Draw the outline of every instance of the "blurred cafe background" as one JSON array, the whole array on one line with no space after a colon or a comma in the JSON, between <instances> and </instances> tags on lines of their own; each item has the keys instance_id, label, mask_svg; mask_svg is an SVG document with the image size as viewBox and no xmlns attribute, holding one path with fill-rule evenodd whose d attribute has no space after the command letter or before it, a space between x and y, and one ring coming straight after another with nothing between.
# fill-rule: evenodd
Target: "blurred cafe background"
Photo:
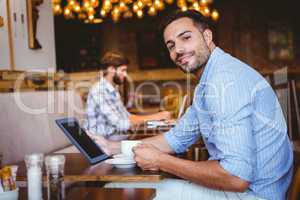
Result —
<instances>
[{"instance_id":1,"label":"blurred cafe background","mask_svg":"<svg viewBox=\"0 0 300 200\"><path fill-rule=\"evenodd\" d=\"M47 125L58 132L57 127L48 124L47 120L55 117L53 113L43 116L45 120L40 122L41 116L29 118L26 122L26 117L19 114L12 96L16 93L21 93L22 103L37 108L41 108L51 101L58 102L61 98L58 93L52 100L46 99L46 93L52 91L65 91L73 89L80 95L76 99L83 111L87 95L91 86L100 78L100 57L107 51L116 51L121 52L130 59L130 63L128 68L129 74L126 84L120 88L123 100L129 111L136 113L149 113L161 110L169 110L176 116L184 95L187 93L191 102L194 88L197 82L194 78L181 72L170 60L167 53L157 37L157 28L162 16L175 9L187 10L194 9L206 16L212 25L216 44L233 55L252 66L264 76L276 91L285 115L290 137L294 144L295 152L300 151L300 117L299 105L300 97L300 30L299 7L295 0L264 0L113 0L0 0L0 113L1 117L0 130L0 146L4 146L11 134L25 129L29 132L37 132ZM45 152L50 152L66 144L66 140L59 140L51 136L49 145L35 144L46 148ZM22 151L31 151L32 145L24 135L19 137L24 139ZM7 157L15 155L14 159L7 158L6 162L23 160L23 155L10 153ZM13 151L21 151L15 140L11 139L12 147L6 147ZM16 118L20 120L17 126L9 121ZM59 109L59 105L55 104L53 110ZM35 124L30 129L27 124ZM62 111L68 111L70 105ZM296 156L296 163L300 157Z\"/></svg>"}]
</instances>

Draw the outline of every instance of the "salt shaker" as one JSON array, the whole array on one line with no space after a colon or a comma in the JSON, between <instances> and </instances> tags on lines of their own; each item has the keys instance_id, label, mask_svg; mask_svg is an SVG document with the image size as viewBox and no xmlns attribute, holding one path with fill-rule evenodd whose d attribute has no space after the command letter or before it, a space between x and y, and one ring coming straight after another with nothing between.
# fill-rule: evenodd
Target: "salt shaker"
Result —
<instances>
[{"instance_id":1,"label":"salt shaker","mask_svg":"<svg viewBox=\"0 0 300 200\"><path fill-rule=\"evenodd\" d=\"M39 200L43 199L42 196L42 176L43 156L44 158L43 154L41 154L35 153L37 154L33 154L27 155L25 157L25 161L27 169L27 173L28 191L28 200Z\"/></svg>"},{"instance_id":2,"label":"salt shaker","mask_svg":"<svg viewBox=\"0 0 300 200\"><path fill-rule=\"evenodd\" d=\"M48 200L61 200L65 199L64 176L64 171L65 157L62 155L54 155L50 156L47 156L45 160L47 175L47 190Z\"/></svg>"}]
</instances>

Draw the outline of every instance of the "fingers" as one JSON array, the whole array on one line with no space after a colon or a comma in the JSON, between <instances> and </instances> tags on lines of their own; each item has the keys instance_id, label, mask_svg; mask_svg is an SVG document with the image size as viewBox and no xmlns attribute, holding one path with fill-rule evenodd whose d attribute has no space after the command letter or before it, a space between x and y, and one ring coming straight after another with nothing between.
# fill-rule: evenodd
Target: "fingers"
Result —
<instances>
[{"instance_id":1,"label":"fingers","mask_svg":"<svg viewBox=\"0 0 300 200\"><path fill-rule=\"evenodd\" d=\"M138 167L139 167L144 170L157 171L160 169L156 166L154 166L151 162L147 162L149 161L143 159L139 157L135 157L135 159L137 163Z\"/></svg>"},{"instance_id":2,"label":"fingers","mask_svg":"<svg viewBox=\"0 0 300 200\"><path fill-rule=\"evenodd\" d=\"M139 154L139 152L145 148L148 148L153 146L151 144L143 143L139 143L139 144L132 148L133 153L135 154Z\"/></svg>"}]
</instances>

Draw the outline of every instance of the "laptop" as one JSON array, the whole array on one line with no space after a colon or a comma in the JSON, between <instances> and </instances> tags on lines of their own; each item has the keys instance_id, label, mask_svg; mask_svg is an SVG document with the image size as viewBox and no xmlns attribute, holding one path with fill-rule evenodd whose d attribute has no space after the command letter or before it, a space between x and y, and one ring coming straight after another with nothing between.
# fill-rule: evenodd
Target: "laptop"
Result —
<instances>
[{"instance_id":1,"label":"laptop","mask_svg":"<svg viewBox=\"0 0 300 200\"><path fill-rule=\"evenodd\" d=\"M175 126L176 122L172 123L167 123L166 121L162 120L151 120L146 122L148 128L153 128L165 126ZM188 95L186 95L188 94L184 95L182 102L180 106L178 114L176 120L180 119L184 113L185 109L187 105L188 99Z\"/></svg>"},{"instance_id":2,"label":"laptop","mask_svg":"<svg viewBox=\"0 0 300 200\"><path fill-rule=\"evenodd\" d=\"M107 159L109 156L105 154L102 150L87 134L80 126L76 118L62 118L64 119L59 119L55 120L56 124L60 127L63 132L73 145L75 145L78 150L82 153L89 162L91 164L95 164L102 161Z\"/></svg>"}]
</instances>

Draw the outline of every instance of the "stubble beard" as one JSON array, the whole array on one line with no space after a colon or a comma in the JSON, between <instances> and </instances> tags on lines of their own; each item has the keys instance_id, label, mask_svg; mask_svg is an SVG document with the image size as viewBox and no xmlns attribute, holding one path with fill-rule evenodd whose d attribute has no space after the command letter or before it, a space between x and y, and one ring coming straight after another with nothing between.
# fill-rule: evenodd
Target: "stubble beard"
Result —
<instances>
[{"instance_id":1,"label":"stubble beard","mask_svg":"<svg viewBox=\"0 0 300 200\"><path fill-rule=\"evenodd\" d=\"M198 53L201 55L196 54L193 56L196 56L196 60L195 63L191 64L191 66L188 65L188 64L184 66L177 64L183 72L188 73L193 73L195 72L202 67L204 67L206 64L209 58L210 54L209 50L207 49L205 49L204 53Z\"/></svg>"},{"instance_id":2,"label":"stubble beard","mask_svg":"<svg viewBox=\"0 0 300 200\"><path fill-rule=\"evenodd\" d=\"M118 75L114 75L113 80L113 81L116 85L120 85L124 83L123 82L119 76Z\"/></svg>"}]
</instances>

